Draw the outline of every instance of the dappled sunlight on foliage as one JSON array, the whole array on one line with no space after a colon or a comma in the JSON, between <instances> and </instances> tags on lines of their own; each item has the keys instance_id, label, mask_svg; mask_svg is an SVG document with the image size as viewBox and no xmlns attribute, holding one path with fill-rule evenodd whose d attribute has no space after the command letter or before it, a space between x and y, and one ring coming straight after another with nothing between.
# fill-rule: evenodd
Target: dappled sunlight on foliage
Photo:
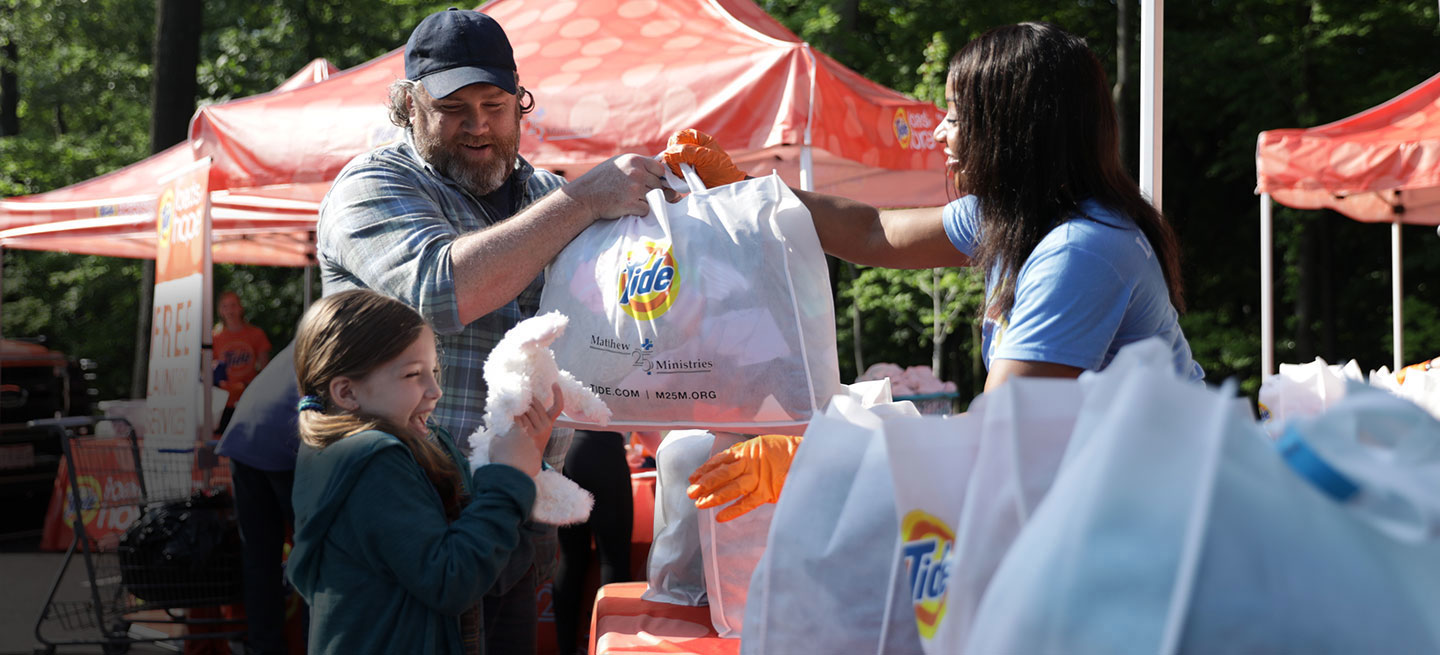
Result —
<instances>
[{"instance_id":1,"label":"dappled sunlight on foliage","mask_svg":"<svg viewBox=\"0 0 1440 655\"><path fill-rule=\"evenodd\" d=\"M1196 357L1214 383L1233 375L1251 395L1259 386L1258 200L1255 194L1255 140L1261 130L1313 126L1349 116L1400 94L1436 73L1440 20L1434 0L1303 2L1296 0L1234 0L1230 2L1170 3L1166 8L1164 104L1163 208L1181 236L1189 312L1181 321ZM0 136L0 194L8 196L53 190L137 162L147 155L155 0L10 0L0 7L0 45L14 45L15 60L0 59L16 75L18 134ZM957 48L990 27L1025 20L1049 20L1086 38L1114 79L1117 54L1116 4L1102 1L824 0L757 0L760 6L814 46L879 84L940 104L947 63ZM1335 214L1276 208L1277 362L1355 359L1366 369L1390 364L1389 226L1356 223ZM345 69L400 47L420 17L454 3L395 0L205 0L196 106L267 92L317 56ZM101 398L128 394L141 266L139 261L15 251L4 254L3 330L6 336L44 336L70 355L101 360ZM837 329L843 377L854 379L856 333L863 360L930 365L934 335L932 272L842 268L838 269ZM1433 228L1407 227L1405 233L1406 362L1440 355L1440 244ZM290 339L303 295L301 269L217 265L216 287L239 291L251 321L265 328L277 349ZM950 329L942 348L942 374L968 396L985 374L974 369L980 282L975 274L946 270L941 277L942 323ZM1130 82L1120 100L1126 162L1138 161L1140 3L1130 3L1127 50Z\"/></svg>"}]
</instances>

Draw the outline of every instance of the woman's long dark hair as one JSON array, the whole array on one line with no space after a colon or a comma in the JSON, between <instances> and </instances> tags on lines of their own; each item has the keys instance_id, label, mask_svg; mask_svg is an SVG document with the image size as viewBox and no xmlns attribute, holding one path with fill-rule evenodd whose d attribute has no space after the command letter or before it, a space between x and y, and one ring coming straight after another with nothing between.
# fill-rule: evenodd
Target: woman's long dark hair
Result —
<instances>
[{"instance_id":1,"label":"woman's long dark hair","mask_svg":"<svg viewBox=\"0 0 1440 655\"><path fill-rule=\"evenodd\" d=\"M460 473L442 447L381 419L350 413L339 408L329 396L330 382L337 377L362 378L381 365L400 355L424 334L427 323L415 310L397 300L369 290L355 289L325 297L314 303L302 317L298 330L294 355L298 386L301 396L316 396L323 404L323 411L304 410L299 413L300 438L306 443L317 448L323 448L352 434L371 429L378 429L393 435L406 445L442 499L447 517L453 520L459 514L461 489Z\"/></svg>"},{"instance_id":2,"label":"woman's long dark hair","mask_svg":"<svg viewBox=\"0 0 1440 655\"><path fill-rule=\"evenodd\" d=\"M1079 203L1089 197L1130 217L1146 236L1158 257L1174 308L1184 312L1178 241L1172 228L1121 165L1116 113L1103 66L1083 40L1047 23L1030 22L991 29L962 48L951 60L948 80L959 121L957 142L949 145L959 164L960 192L977 196L981 221L981 237L973 263L988 274L999 264L998 278L991 282L994 294L983 311L1004 316L1013 307L1017 275L1036 246L1051 229L1075 216Z\"/></svg>"}]
</instances>

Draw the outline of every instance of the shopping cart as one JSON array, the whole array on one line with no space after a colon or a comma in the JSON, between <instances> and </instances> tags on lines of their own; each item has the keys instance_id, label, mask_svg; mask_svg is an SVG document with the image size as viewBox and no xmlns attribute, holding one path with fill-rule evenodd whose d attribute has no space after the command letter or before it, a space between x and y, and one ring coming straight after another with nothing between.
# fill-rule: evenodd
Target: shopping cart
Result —
<instances>
[{"instance_id":1,"label":"shopping cart","mask_svg":"<svg viewBox=\"0 0 1440 655\"><path fill-rule=\"evenodd\" d=\"M215 458L198 457L195 448L145 448L128 422L122 418L69 417L31 421L29 425L57 431L66 457L60 474L65 483L64 517L74 535L36 623L37 653L52 654L57 646L100 645L104 653L125 653L133 643L201 639L233 640L243 636L243 625L234 620L187 617L184 610L238 603L242 596L241 552L229 494ZM84 599L57 599L65 573L78 553L85 569ZM96 423L111 422L110 436L92 436ZM185 478L177 482L177 460L202 464L182 467ZM176 634L165 626L187 626ZM65 637L46 637L60 631Z\"/></svg>"},{"instance_id":2,"label":"shopping cart","mask_svg":"<svg viewBox=\"0 0 1440 655\"><path fill-rule=\"evenodd\" d=\"M894 396L893 401L911 401L922 415L951 415L956 413L956 407L959 397L958 392L938 392L934 393Z\"/></svg>"}]
</instances>

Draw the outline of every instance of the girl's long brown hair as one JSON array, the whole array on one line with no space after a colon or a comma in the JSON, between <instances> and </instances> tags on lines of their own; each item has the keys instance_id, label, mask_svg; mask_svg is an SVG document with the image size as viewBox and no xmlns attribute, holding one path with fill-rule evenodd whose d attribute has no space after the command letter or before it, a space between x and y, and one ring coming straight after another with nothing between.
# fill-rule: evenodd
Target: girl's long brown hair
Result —
<instances>
[{"instance_id":1,"label":"girl's long brown hair","mask_svg":"<svg viewBox=\"0 0 1440 655\"><path fill-rule=\"evenodd\" d=\"M1084 40L1047 23L1034 22L993 28L967 44L952 59L948 75L959 123L959 135L951 149L960 163L963 192L977 196L982 234L973 259L980 270L999 274L991 283L995 293L982 311L1004 315L1013 307L1017 274L1040 241L1056 226L1075 217L1079 203L1089 197L1130 217L1149 240L1161 266L1173 306L1183 314L1185 306L1181 279L1179 245L1172 227L1143 195L1120 161L1117 116L1103 67Z\"/></svg>"},{"instance_id":2,"label":"girl's long brown hair","mask_svg":"<svg viewBox=\"0 0 1440 655\"><path fill-rule=\"evenodd\" d=\"M370 429L382 430L397 437L408 448L439 494L449 519L458 516L462 486L456 466L439 445L380 419L347 412L339 408L328 395L331 381L340 376L359 379L401 354L425 333L426 323L418 313L399 301L369 290L357 289L342 292L320 299L307 310L299 325L294 356L299 393L303 396L316 396L323 406L323 411L305 410L299 412L300 437L307 444L321 449L343 438Z\"/></svg>"}]
</instances>

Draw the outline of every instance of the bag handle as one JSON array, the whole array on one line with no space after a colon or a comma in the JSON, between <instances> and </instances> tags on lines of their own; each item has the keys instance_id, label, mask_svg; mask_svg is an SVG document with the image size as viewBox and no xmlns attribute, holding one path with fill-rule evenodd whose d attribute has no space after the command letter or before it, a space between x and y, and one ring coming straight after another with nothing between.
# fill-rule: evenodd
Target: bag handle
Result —
<instances>
[{"instance_id":1,"label":"bag handle","mask_svg":"<svg viewBox=\"0 0 1440 655\"><path fill-rule=\"evenodd\" d=\"M665 166L665 179L668 186L675 191L682 193L704 193L709 191L700 177L691 164L683 163L680 166L683 178L676 176L669 166Z\"/></svg>"}]
</instances>

